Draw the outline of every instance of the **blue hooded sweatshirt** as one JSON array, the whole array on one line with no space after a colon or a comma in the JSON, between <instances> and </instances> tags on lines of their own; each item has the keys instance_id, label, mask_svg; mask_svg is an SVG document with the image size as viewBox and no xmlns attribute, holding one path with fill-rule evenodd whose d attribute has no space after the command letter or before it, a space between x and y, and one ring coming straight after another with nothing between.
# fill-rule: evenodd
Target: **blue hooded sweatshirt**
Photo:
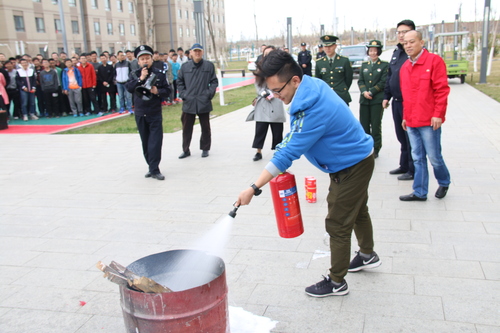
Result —
<instances>
[{"instance_id":1,"label":"blue hooded sweatshirt","mask_svg":"<svg viewBox=\"0 0 500 333\"><path fill-rule=\"evenodd\" d=\"M369 156L373 150L373 139L365 133L360 123L346 104L325 82L319 79L304 75L290 105L290 131L276 148L276 153L265 168L274 176L288 169L294 160L299 159L302 154L315 166L326 173L335 173L358 163Z\"/></svg>"}]
</instances>

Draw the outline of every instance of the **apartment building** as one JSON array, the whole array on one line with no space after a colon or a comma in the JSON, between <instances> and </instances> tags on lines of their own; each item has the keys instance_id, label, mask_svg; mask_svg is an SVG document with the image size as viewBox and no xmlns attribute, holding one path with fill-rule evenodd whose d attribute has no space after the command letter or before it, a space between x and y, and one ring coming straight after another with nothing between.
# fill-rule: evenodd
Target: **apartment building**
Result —
<instances>
[{"instance_id":1,"label":"apartment building","mask_svg":"<svg viewBox=\"0 0 500 333\"><path fill-rule=\"evenodd\" d=\"M51 53L65 51L69 54L87 52L94 50L100 53L104 51L115 53L119 50L133 49L139 45L146 44L161 52L166 52L171 48L183 47L187 49L196 41L193 0L14 0L0 0L0 51L8 56L27 53L31 55L41 54L48 57ZM222 49L225 45L224 0L204 0L205 12L210 11L210 19L212 20L217 44ZM211 40L207 31L207 43ZM66 36L66 46L63 40Z\"/></svg>"}]
</instances>

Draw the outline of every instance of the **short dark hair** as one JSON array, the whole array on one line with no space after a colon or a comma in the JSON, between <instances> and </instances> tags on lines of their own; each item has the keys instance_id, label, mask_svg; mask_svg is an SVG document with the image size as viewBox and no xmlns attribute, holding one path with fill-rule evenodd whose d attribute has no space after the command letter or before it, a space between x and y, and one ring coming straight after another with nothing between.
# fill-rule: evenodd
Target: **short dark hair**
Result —
<instances>
[{"instance_id":1,"label":"short dark hair","mask_svg":"<svg viewBox=\"0 0 500 333\"><path fill-rule=\"evenodd\" d=\"M117 52L117 56L118 55L122 53L124 52L120 50L120 51Z\"/></svg>"},{"instance_id":2,"label":"short dark hair","mask_svg":"<svg viewBox=\"0 0 500 333\"><path fill-rule=\"evenodd\" d=\"M379 57L382 53L382 48L377 48L377 54ZM368 47L366 53L368 55L369 55L369 51L370 47Z\"/></svg>"},{"instance_id":3,"label":"short dark hair","mask_svg":"<svg viewBox=\"0 0 500 333\"><path fill-rule=\"evenodd\" d=\"M263 85L264 81L268 78L272 76L277 75L280 81L284 82L290 79L290 77L297 76L302 80L303 72L297 62L293 59L292 55L282 50L273 50L258 63L257 66L256 77L259 85Z\"/></svg>"},{"instance_id":4,"label":"short dark hair","mask_svg":"<svg viewBox=\"0 0 500 333\"><path fill-rule=\"evenodd\" d=\"M134 53L132 51L127 49L125 52L126 53Z\"/></svg>"},{"instance_id":5,"label":"short dark hair","mask_svg":"<svg viewBox=\"0 0 500 333\"><path fill-rule=\"evenodd\" d=\"M66 58L65 61L65 63L69 61L72 62L72 58Z\"/></svg>"},{"instance_id":6,"label":"short dark hair","mask_svg":"<svg viewBox=\"0 0 500 333\"><path fill-rule=\"evenodd\" d=\"M178 47L177 50L178 51L184 51L182 47Z\"/></svg>"},{"instance_id":7,"label":"short dark hair","mask_svg":"<svg viewBox=\"0 0 500 333\"><path fill-rule=\"evenodd\" d=\"M79 57L83 57L81 56L85 57L88 55L85 53L81 53L79 56Z\"/></svg>"},{"instance_id":8,"label":"short dark hair","mask_svg":"<svg viewBox=\"0 0 500 333\"><path fill-rule=\"evenodd\" d=\"M405 25L410 27L412 31L416 29L415 24L412 20L406 19L407 20L403 20L397 24L397 28L398 27L401 25Z\"/></svg>"},{"instance_id":9,"label":"short dark hair","mask_svg":"<svg viewBox=\"0 0 500 333\"><path fill-rule=\"evenodd\" d=\"M91 55L96 54L97 56L97 52L96 51L92 51L88 54Z\"/></svg>"},{"instance_id":10,"label":"short dark hair","mask_svg":"<svg viewBox=\"0 0 500 333\"><path fill-rule=\"evenodd\" d=\"M101 53L100 56L101 58L102 56L107 57L105 53Z\"/></svg>"}]
</instances>

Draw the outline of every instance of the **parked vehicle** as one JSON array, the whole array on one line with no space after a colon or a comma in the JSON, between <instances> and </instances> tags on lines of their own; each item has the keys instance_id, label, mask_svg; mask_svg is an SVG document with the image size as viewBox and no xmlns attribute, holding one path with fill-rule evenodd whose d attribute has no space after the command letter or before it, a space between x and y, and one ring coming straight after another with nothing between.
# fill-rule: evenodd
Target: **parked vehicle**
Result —
<instances>
[{"instance_id":1,"label":"parked vehicle","mask_svg":"<svg viewBox=\"0 0 500 333\"><path fill-rule=\"evenodd\" d=\"M368 61L369 58L367 54L367 49L365 45L352 45L348 46L341 46L339 54L349 58L353 69L354 74L359 75L361 66L363 61Z\"/></svg>"},{"instance_id":2,"label":"parked vehicle","mask_svg":"<svg viewBox=\"0 0 500 333\"><path fill-rule=\"evenodd\" d=\"M460 82L463 84L468 73L469 61L463 58L462 58L460 50L454 51L449 51L443 52L441 45L443 42L442 38L447 37L462 36L470 34L468 31L461 31L459 32L439 33L434 36L434 52L440 55L444 60L446 65L448 78L460 78ZM438 43L435 43L436 39L438 39ZM437 47L437 53L435 48Z\"/></svg>"}]
</instances>

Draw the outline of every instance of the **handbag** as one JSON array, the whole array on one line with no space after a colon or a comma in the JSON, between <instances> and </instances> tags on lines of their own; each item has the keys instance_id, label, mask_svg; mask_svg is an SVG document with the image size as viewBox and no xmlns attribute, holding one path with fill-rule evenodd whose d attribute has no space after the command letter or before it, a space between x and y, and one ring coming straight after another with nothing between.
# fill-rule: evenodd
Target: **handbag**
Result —
<instances>
[{"instance_id":1,"label":"handbag","mask_svg":"<svg viewBox=\"0 0 500 333\"><path fill-rule=\"evenodd\" d=\"M254 121L255 111L255 109L253 109L248 115L246 119L246 122L250 121Z\"/></svg>"}]
</instances>

